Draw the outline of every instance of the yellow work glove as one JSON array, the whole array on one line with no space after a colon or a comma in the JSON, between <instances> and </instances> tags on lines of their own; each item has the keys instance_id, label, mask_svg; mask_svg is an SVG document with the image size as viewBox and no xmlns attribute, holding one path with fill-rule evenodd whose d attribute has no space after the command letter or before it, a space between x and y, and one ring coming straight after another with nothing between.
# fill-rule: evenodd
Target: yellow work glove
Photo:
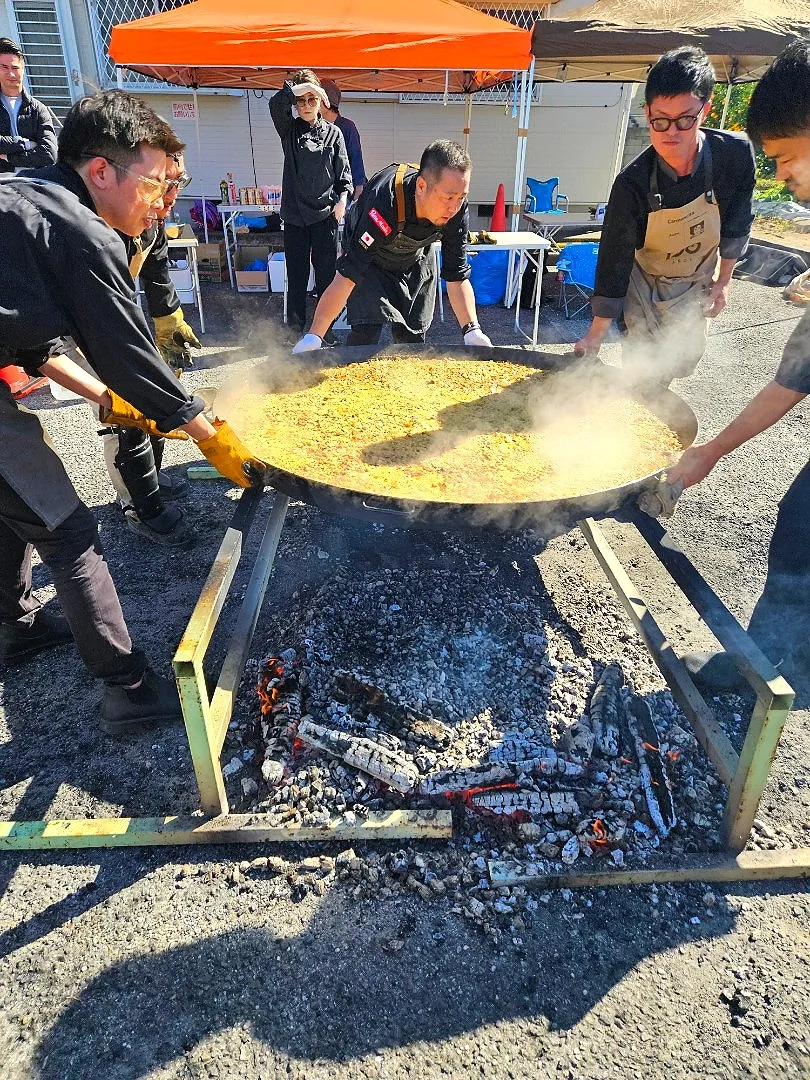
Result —
<instances>
[{"instance_id":1,"label":"yellow work glove","mask_svg":"<svg viewBox=\"0 0 810 1080\"><path fill-rule=\"evenodd\" d=\"M166 432L159 430L155 422L147 417L109 388L106 389L112 400L112 407L107 410L103 406L99 406L99 419L102 424L114 426L137 428L153 436L175 439L188 439L187 433L178 429Z\"/></svg>"},{"instance_id":2,"label":"yellow work glove","mask_svg":"<svg viewBox=\"0 0 810 1080\"><path fill-rule=\"evenodd\" d=\"M193 330L186 322L181 307L168 315L154 318L156 344L165 362L173 369L191 367L193 363L190 348L201 349L201 344Z\"/></svg>"},{"instance_id":3,"label":"yellow work glove","mask_svg":"<svg viewBox=\"0 0 810 1080\"><path fill-rule=\"evenodd\" d=\"M226 478L243 487L248 487L263 481L265 463L251 454L238 438L227 422L216 419L212 422L216 430L216 434L197 443L198 448L207 460Z\"/></svg>"}]
</instances>

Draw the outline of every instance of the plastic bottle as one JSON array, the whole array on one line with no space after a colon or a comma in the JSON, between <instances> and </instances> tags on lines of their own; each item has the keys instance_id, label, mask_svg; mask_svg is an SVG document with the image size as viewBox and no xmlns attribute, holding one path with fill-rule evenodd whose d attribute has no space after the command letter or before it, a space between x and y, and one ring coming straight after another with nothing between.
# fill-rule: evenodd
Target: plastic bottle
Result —
<instances>
[{"instance_id":1,"label":"plastic bottle","mask_svg":"<svg viewBox=\"0 0 810 1080\"><path fill-rule=\"evenodd\" d=\"M237 192L232 173L228 171L227 176L229 199L231 205L238 205L238 201Z\"/></svg>"},{"instance_id":2,"label":"plastic bottle","mask_svg":"<svg viewBox=\"0 0 810 1080\"><path fill-rule=\"evenodd\" d=\"M221 198L223 205L229 204L230 200L229 198L228 183L226 179L223 179L220 183L220 188Z\"/></svg>"}]
</instances>

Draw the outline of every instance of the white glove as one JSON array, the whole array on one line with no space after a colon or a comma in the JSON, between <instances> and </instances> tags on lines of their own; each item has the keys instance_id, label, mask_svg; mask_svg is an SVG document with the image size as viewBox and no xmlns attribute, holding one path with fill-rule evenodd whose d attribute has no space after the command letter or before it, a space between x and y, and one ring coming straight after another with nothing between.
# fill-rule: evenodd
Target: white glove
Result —
<instances>
[{"instance_id":1,"label":"white glove","mask_svg":"<svg viewBox=\"0 0 810 1080\"><path fill-rule=\"evenodd\" d=\"M322 103L325 107L329 108L329 100L328 96L323 88L313 83L306 82L298 84L292 86L293 93L298 97L311 93L319 97Z\"/></svg>"},{"instance_id":2,"label":"white glove","mask_svg":"<svg viewBox=\"0 0 810 1080\"><path fill-rule=\"evenodd\" d=\"M322 347L322 338L316 335L311 333L301 338L292 349L292 354L296 354L305 353L318 350Z\"/></svg>"},{"instance_id":3,"label":"white glove","mask_svg":"<svg viewBox=\"0 0 810 1080\"><path fill-rule=\"evenodd\" d=\"M475 346L492 347L492 343L488 336L483 333L479 326L467 332L464 336L464 344L467 346Z\"/></svg>"},{"instance_id":4,"label":"white glove","mask_svg":"<svg viewBox=\"0 0 810 1080\"><path fill-rule=\"evenodd\" d=\"M35 149L37 146L36 140L24 139L24 148L28 151Z\"/></svg>"}]
</instances>

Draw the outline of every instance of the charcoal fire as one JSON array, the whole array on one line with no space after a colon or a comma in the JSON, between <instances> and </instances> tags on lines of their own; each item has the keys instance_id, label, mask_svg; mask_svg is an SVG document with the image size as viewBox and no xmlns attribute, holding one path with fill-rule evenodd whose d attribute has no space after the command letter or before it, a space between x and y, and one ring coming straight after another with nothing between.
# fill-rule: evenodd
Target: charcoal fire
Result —
<instances>
[{"instance_id":1,"label":"charcoal fire","mask_svg":"<svg viewBox=\"0 0 810 1080\"><path fill-rule=\"evenodd\" d=\"M634 694L626 711L626 721L638 760L641 780L651 819L660 835L665 838L677 822L669 780L661 758L658 736L649 706L643 698Z\"/></svg>"},{"instance_id":2,"label":"charcoal fire","mask_svg":"<svg viewBox=\"0 0 810 1080\"><path fill-rule=\"evenodd\" d=\"M451 730L442 722L403 703L394 701L366 675L342 670L334 673L334 683L338 699L357 706L362 716L374 715L382 728L392 734L409 736L415 741L432 748L437 749L448 745L452 737Z\"/></svg>"},{"instance_id":3,"label":"charcoal fire","mask_svg":"<svg viewBox=\"0 0 810 1080\"><path fill-rule=\"evenodd\" d=\"M414 790L419 780L419 770L409 756L392 751L371 739L358 737L313 722L304 718L298 725L297 738L307 744L334 756L402 793L407 794Z\"/></svg>"},{"instance_id":4,"label":"charcoal fire","mask_svg":"<svg viewBox=\"0 0 810 1080\"><path fill-rule=\"evenodd\" d=\"M621 695L621 689L624 684L624 675L620 666L615 663L609 663L605 668L597 684L592 696L589 713L590 727L594 736L595 747L603 757L610 759L618 756L620 749L620 722L623 710Z\"/></svg>"},{"instance_id":5,"label":"charcoal fire","mask_svg":"<svg viewBox=\"0 0 810 1080\"><path fill-rule=\"evenodd\" d=\"M444 770L424 778L419 782L418 793L424 795L444 795L463 792L476 788L516 782L516 771L507 765L493 762L456 770Z\"/></svg>"},{"instance_id":6,"label":"charcoal fire","mask_svg":"<svg viewBox=\"0 0 810 1080\"><path fill-rule=\"evenodd\" d=\"M556 752L553 748L539 744L514 740L503 743L492 755L495 760L510 764L517 773L530 773L535 776L550 776L554 775L576 777L583 775L584 768L581 762L575 758L566 758Z\"/></svg>"},{"instance_id":7,"label":"charcoal fire","mask_svg":"<svg viewBox=\"0 0 810 1080\"><path fill-rule=\"evenodd\" d=\"M471 797L471 801L474 806L501 815L511 816L519 813L528 814L532 816L569 815L579 815L580 808L576 799L571 792L535 792L506 789L474 793Z\"/></svg>"}]
</instances>

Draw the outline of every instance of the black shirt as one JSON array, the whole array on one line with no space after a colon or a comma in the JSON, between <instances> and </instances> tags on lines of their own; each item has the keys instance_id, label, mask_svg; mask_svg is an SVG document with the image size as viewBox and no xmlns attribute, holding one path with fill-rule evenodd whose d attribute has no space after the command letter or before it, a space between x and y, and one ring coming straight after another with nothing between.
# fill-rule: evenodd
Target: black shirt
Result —
<instances>
[{"instance_id":1,"label":"black shirt","mask_svg":"<svg viewBox=\"0 0 810 1080\"><path fill-rule=\"evenodd\" d=\"M22 100L17 118L17 137L12 135L11 118L6 108L0 102L0 154L5 155L8 160L0 160L0 173L14 172L18 168L42 168L57 160L57 139L50 110L41 102L29 96L23 91L20 96ZM29 150L24 147L24 139L36 142L36 146Z\"/></svg>"},{"instance_id":2,"label":"black shirt","mask_svg":"<svg viewBox=\"0 0 810 1080\"><path fill-rule=\"evenodd\" d=\"M168 240L163 222L159 221L139 237L142 249L152 245L140 271L139 278L149 313L153 319L169 315L180 307L180 302L169 272L169 255ZM119 233L126 247L128 260L132 259L137 250L137 246L133 238Z\"/></svg>"},{"instance_id":3,"label":"black shirt","mask_svg":"<svg viewBox=\"0 0 810 1080\"><path fill-rule=\"evenodd\" d=\"M591 303L594 316L616 318L621 314L637 249L644 247L649 209L648 198L652 166L657 155L651 145L619 173L614 181L606 211L600 241L594 294ZM738 258L745 249L753 220L752 199L755 177L755 162L753 148L747 137L738 133L703 129L711 147L714 191L720 213L721 237L719 250L721 258ZM678 178L658 159L659 190L665 208L677 208L686 205L705 192L705 172L702 151L691 176Z\"/></svg>"},{"instance_id":4,"label":"black shirt","mask_svg":"<svg viewBox=\"0 0 810 1080\"><path fill-rule=\"evenodd\" d=\"M397 234L397 214L394 182L398 166L394 164L381 170L370 179L358 201L351 211L351 224L344 239L344 250L337 262L337 270L344 277L358 283L374 259L375 252L393 242ZM448 281L461 281L469 278L470 270L466 249L469 226L469 212L466 200L456 215L441 228L416 216L415 201L417 168L407 170L403 181L406 220L403 232L409 239L420 240L441 231L442 278Z\"/></svg>"},{"instance_id":5,"label":"black shirt","mask_svg":"<svg viewBox=\"0 0 810 1080\"><path fill-rule=\"evenodd\" d=\"M786 343L778 369L774 377L776 382L782 386L802 394L810 394L810 308L807 308Z\"/></svg>"},{"instance_id":6,"label":"black shirt","mask_svg":"<svg viewBox=\"0 0 810 1080\"><path fill-rule=\"evenodd\" d=\"M201 398L191 398L159 355L134 291L125 249L120 237L95 213L91 198L78 172L59 164L45 171L50 179L14 176L0 181L0 247L4 266L0 279L0 357L7 362L27 361L26 368L45 362L52 341L69 336L74 339L101 380L167 431L187 423L205 408Z\"/></svg>"},{"instance_id":7,"label":"black shirt","mask_svg":"<svg viewBox=\"0 0 810 1080\"><path fill-rule=\"evenodd\" d=\"M350 167L343 136L339 128L320 117L313 126L292 114L296 99L289 82L271 98L269 105L272 120L281 139L284 158L282 186L281 218L285 222L298 226L310 225L327 218L344 193L348 196L353 189Z\"/></svg>"}]
</instances>

